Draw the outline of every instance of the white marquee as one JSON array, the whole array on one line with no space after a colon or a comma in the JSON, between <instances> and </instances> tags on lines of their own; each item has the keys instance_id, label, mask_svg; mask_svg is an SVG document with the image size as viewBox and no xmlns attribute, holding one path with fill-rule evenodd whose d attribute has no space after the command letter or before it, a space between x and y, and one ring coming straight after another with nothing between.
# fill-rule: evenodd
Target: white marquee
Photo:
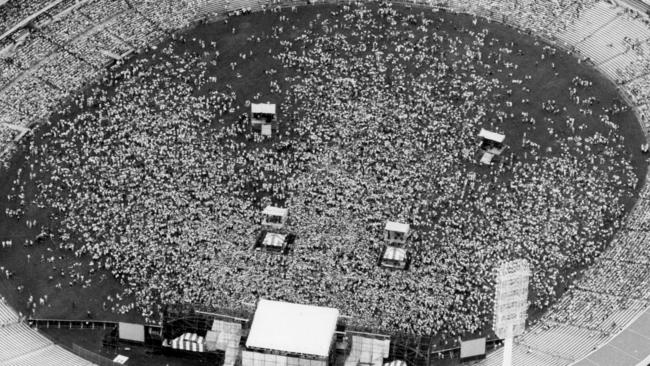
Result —
<instances>
[{"instance_id":1,"label":"white marquee","mask_svg":"<svg viewBox=\"0 0 650 366\"><path fill-rule=\"evenodd\" d=\"M266 206L262 213L265 215L273 216L277 216L284 217L288 215L288 210L284 208L282 208L271 206Z\"/></svg>"},{"instance_id":2,"label":"white marquee","mask_svg":"<svg viewBox=\"0 0 650 366\"><path fill-rule=\"evenodd\" d=\"M275 115L276 113L276 106L275 104L271 104L265 103L257 104L253 103L252 105L251 103L251 112L255 114L271 114Z\"/></svg>"},{"instance_id":3,"label":"white marquee","mask_svg":"<svg viewBox=\"0 0 650 366\"><path fill-rule=\"evenodd\" d=\"M403 233L408 233L410 228L410 225L406 224L389 221L386 222L385 230L388 231Z\"/></svg>"},{"instance_id":4,"label":"white marquee","mask_svg":"<svg viewBox=\"0 0 650 366\"><path fill-rule=\"evenodd\" d=\"M505 135L489 131L482 128L479 133L479 137L499 143L503 143L505 139Z\"/></svg>"}]
</instances>

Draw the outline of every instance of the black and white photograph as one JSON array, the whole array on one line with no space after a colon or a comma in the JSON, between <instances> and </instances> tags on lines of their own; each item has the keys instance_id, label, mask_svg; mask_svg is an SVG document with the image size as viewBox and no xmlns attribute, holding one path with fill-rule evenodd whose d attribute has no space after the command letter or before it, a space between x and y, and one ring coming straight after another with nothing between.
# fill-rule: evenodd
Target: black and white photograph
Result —
<instances>
[{"instance_id":1,"label":"black and white photograph","mask_svg":"<svg viewBox=\"0 0 650 366\"><path fill-rule=\"evenodd\" d=\"M0 366L650 366L650 93L650 0L0 0Z\"/></svg>"}]
</instances>

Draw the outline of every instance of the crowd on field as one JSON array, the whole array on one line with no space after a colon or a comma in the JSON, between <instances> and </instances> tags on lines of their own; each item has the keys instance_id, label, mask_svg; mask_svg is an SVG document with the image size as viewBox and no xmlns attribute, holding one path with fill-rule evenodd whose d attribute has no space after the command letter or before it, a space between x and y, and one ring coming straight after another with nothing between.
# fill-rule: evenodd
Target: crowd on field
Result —
<instances>
[{"instance_id":1,"label":"crowd on field","mask_svg":"<svg viewBox=\"0 0 650 366\"><path fill-rule=\"evenodd\" d=\"M0 40L0 49L20 40L21 45L11 52L0 56L0 98L7 103L0 104L0 121L26 126L46 118L50 111L63 99L96 78L102 71L106 63L113 59L105 51L118 56L154 44L170 30L186 27L208 1L179 2L171 1L121 0L116 1L94 0L74 0L30 1L10 0L0 8L0 26L7 30L33 14L47 8L45 12L29 27ZM470 12L506 22L552 38L553 33L561 32L569 25L580 27L580 15L598 2L592 0L551 2L538 0L529 2L511 1L480 1L446 0L423 2L429 5ZM622 80L632 80L628 89L634 102L639 102L641 112L647 101L648 77L640 77L647 69L643 44L637 44L639 55L638 64L629 65L620 70ZM272 1L268 7L278 7L280 3ZM24 33L29 33L25 40L21 40ZM244 13L251 12L249 7L244 9ZM229 1L223 5L228 9ZM27 72L34 69L35 73Z\"/></svg>"},{"instance_id":2,"label":"crowd on field","mask_svg":"<svg viewBox=\"0 0 650 366\"><path fill-rule=\"evenodd\" d=\"M237 59L223 62L217 44L181 36L158 51L110 72L100 85L83 95L76 95L62 118L46 128L47 144L30 143L24 174L16 180L9 198L16 204L4 214L21 221L30 205L55 207L57 227L43 228L61 248L74 251L81 265L60 277L56 256L29 259L51 263L53 286L95 285L81 270L82 265L109 270L124 283L125 294L107 297L104 306L118 312L139 311L147 320L156 321L160 304L186 302L229 307L263 297L336 307L363 326L411 332L455 334L483 329L491 320L493 269L504 260L527 257L533 268L532 305L541 309L555 300L557 287L578 267L589 264L602 249L620 222L624 203L638 183L616 120L625 107L593 96L592 82L576 76L567 90L557 90L557 98L539 102L525 97L539 80L518 70L517 59L524 55L515 43L495 36L480 22L447 30L444 17L404 12L385 3L377 8L343 6L313 17L297 38L291 13L283 13L269 32L247 36ZM251 102L267 102L258 96L242 98L232 86L210 76L215 67L231 71L233 80L243 78L252 62L263 62L272 82L257 87L278 104L280 122L269 139L250 129L245 115ZM288 230L298 236L291 254L284 256L251 250L258 234L261 210L268 204L289 208ZM409 271L390 271L376 265L383 246L383 226L387 220L410 223L413 233L406 246L414 258ZM492 166L480 166L477 133L483 127L507 134L509 148ZM536 68L556 78L556 49L539 45ZM27 175L40 187L34 203L21 192ZM542 117L535 119L529 109L543 110Z\"/></svg>"}]
</instances>

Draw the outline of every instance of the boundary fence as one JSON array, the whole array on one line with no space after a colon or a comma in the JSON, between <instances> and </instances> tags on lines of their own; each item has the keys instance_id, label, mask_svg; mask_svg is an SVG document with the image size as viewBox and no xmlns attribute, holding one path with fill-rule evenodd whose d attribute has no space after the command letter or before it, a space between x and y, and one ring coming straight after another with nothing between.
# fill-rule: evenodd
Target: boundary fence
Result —
<instances>
[{"instance_id":1,"label":"boundary fence","mask_svg":"<svg viewBox=\"0 0 650 366\"><path fill-rule=\"evenodd\" d=\"M115 366L122 365L113 361L113 360L86 349L78 345L73 343L72 348L70 351L79 356L97 365L102 366Z\"/></svg>"},{"instance_id":2,"label":"boundary fence","mask_svg":"<svg viewBox=\"0 0 650 366\"><path fill-rule=\"evenodd\" d=\"M117 327L119 323L114 321L90 320L74 320L52 319L35 319L31 318L27 321L29 325L36 328L55 329L108 329Z\"/></svg>"}]
</instances>

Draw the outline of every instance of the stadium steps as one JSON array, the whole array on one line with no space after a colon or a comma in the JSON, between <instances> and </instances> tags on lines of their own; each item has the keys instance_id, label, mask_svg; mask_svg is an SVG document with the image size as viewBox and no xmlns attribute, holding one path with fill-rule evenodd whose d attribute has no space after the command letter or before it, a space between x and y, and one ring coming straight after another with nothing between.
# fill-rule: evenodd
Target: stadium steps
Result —
<instances>
[{"instance_id":1,"label":"stadium steps","mask_svg":"<svg viewBox=\"0 0 650 366\"><path fill-rule=\"evenodd\" d=\"M94 364L56 345L50 345L43 348L20 356L6 362L2 365L11 366L31 366L54 365L77 366L89 366Z\"/></svg>"},{"instance_id":2,"label":"stadium steps","mask_svg":"<svg viewBox=\"0 0 650 366\"><path fill-rule=\"evenodd\" d=\"M120 12L114 13L100 21L94 22L96 25L74 39L69 44L72 53L78 56L82 59L97 67L101 67L107 63L111 58L101 52L102 48L110 50L121 47L116 41L109 36L103 35L107 26L115 19L117 19L126 14L130 17L134 16L133 12L128 10L123 10Z\"/></svg>"},{"instance_id":3,"label":"stadium steps","mask_svg":"<svg viewBox=\"0 0 650 366\"><path fill-rule=\"evenodd\" d=\"M561 32L556 35L558 39L572 45L575 45L582 41L597 30L616 18L618 15L612 10L611 6L603 3L599 3L584 11L583 12L579 19L572 24L567 25L567 29Z\"/></svg>"},{"instance_id":4,"label":"stadium steps","mask_svg":"<svg viewBox=\"0 0 650 366\"><path fill-rule=\"evenodd\" d=\"M0 123L6 123L14 125L25 126L32 120L29 117L17 110L11 105L4 103L0 103ZM0 98L2 95L4 90L0 90Z\"/></svg>"},{"instance_id":5,"label":"stadium steps","mask_svg":"<svg viewBox=\"0 0 650 366\"><path fill-rule=\"evenodd\" d=\"M90 0L78 9L78 12L84 16L96 25L104 23L108 19L112 18L128 10L129 8L127 3L123 0L104 1L100 0Z\"/></svg>"},{"instance_id":6,"label":"stadium steps","mask_svg":"<svg viewBox=\"0 0 650 366\"><path fill-rule=\"evenodd\" d=\"M21 74L25 71L23 68L19 67L12 62L8 62L5 58L0 57L0 89L2 89L9 84Z\"/></svg>"},{"instance_id":7,"label":"stadium steps","mask_svg":"<svg viewBox=\"0 0 650 366\"><path fill-rule=\"evenodd\" d=\"M250 1L252 0L229 0L231 1L227 1L226 11L233 11L238 10L244 8L248 8L250 7L252 11L258 11L262 9L261 4L256 0Z\"/></svg>"},{"instance_id":8,"label":"stadium steps","mask_svg":"<svg viewBox=\"0 0 650 366\"><path fill-rule=\"evenodd\" d=\"M106 26L107 31L117 38L123 41L131 47L136 49L142 47L155 43L157 38L161 37L163 34L156 24L151 23L148 19L144 18L138 11L130 11L121 14L111 20ZM133 24L135 23L149 23L151 27L125 27L124 24Z\"/></svg>"},{"instance_id":9,"label":"stadium steps","mask_svg":"<svg viewBox=\"0 0 650 366\"><path fill-rule=\"evenodd\" d=\"M43 33L45 33L55 41L60 44L66 44L87 32L89 30L94 26L90 20L82 14L78 12L68 12L70 13L60 14L55 16L53 22L42 28Z\"/></svg>"},{"instance_id":10,"label":"stadium steps","mask_svg":"<svg viewBox=\"0 0 650 366\"><path fill-rule=\"evenodd\" d=\"M4 300L0 299L0 364L4 366L31 366L54 365L77 366L90 366L94 364L56 345L47 338L25 324L20 322L20 317Z\"/></svg>"},{"instance_id":11,"label":"stadium steps","mask_svg":"<svg viewBox=\"0 0 650 366\"><path fill-rule=\"evenodd\" d=\"M43 37L38 33L30 34L27 42L16 49L10 56L14 59L14 63L10 65L3 62L0 66L0 72L3 73L0 87L0 91L4 90L20 79L30 74L31 70L47 60L48 57L60 50L60 47ZM5 68L6 65L10 67Z\"/></svg>"},{"instance_id":12,"label":"stadium steps","mask_svg":"<svg viewBox=\"0 0 650 366\"><path fill-rule=\"evenodd\" d=\"M601 332L564 324L554 325L552 329L547 330L542 326L533 327L530 331L520 339L519 346L527 347L542 353L551 355L555 354L560 355L564 358L574 360L578 359L608 339Z\"/></svg>"},{"instance_id":13,"label":"stadium steps","mask_svg":"<svg viewBox=\"0 0 650 366\"><path fill-rule=\"evenodd\" d=\"M20 64L23 68L28 69L38 64L41 60L45 59L50 55L60 50L57 45L40 36L40 32L29 35L29 42L27 42L23 45L17 48L13 56L14 60Z\"/></svg>"},{"instance_id":14,"label":"stadium steps","mask_svg":"<svg viewBox=\"0 0 650 366\"><path fill-rule=\"evenodd\" d=\"M614 46L609 48L617 49L620 56L610 56L599 61L601 54L598 49L594 51L594 55L590 56L598 64L602 64L616 61L621 64L629 64L636 61L636 53L631 50L631 46L624 42L624 39L628 39L628 42L635 44L646 41L650 36L650 31L648 27L639 22L631 21L625 16L620 16L598 31L607 37L591 37L585 42L589 41L592 45L599 42L602 43L608 42Z\"/></svg>"},{"instance_id":15,"label":"stadium steps","mask_svg":"<svg viewBox=\"0 0 650 366\"><path fill-rule=\"evenodd\" d=\"M635 63L636 58L633 54L629 53L622 53L606 60L597 65L598 69L610 79L615 80L624 80L628 78L623 75L626 69Z\"/></svg>"},{"instance_id":16,"label":"stadium steps","mask_svg":"<svg viewBox=\"0 0 650 366\"><path fill-rule=\"evenodd\" d=\"M93 69L88 63L77 58L66 52L62 52L55 54L36 70L34 75L55 85L62 90L72 91L84 84L86 80L80 75L91 75L93 72L98 73L98 69Z\"/></svg>"},{"instance_id":17,"label":"stadium steps","mask_svg":"<svg viewBox=\"0 0 650 366\"><path fill-rule=\"evenodd\" d=\"M592 292L581 290L574 290L562 298L560 302L553 306L543 321L560 324L572 325L605 333L611 333L619 330L638 314L644 310L647 305L647 301L618 296L614 296L598 292Z\"/></svg>"},{"instance_id":18,"label":"stadium steps","mask_svg":"<svg viewBox=\"0 0 650 366\"><path fill-rule=\"evenodd\" d=\"M623 84L627 84L626 88L631 84L639 80L643 80L642 81L650 76L650 65L646 61L640 64L636 63L628 66L630 70L623 80ZM646 80L646 86L648 85ZM650 54L650 51L647 52Z\"/></svg>"},{"instance_id":19,"label":"stadium steps","mask_svg":"<svg viewBox=\"0 0 650 366\"><path fill-rule=\"evenodd\" d=\"M522 336L515 341L513 352L513 364L517 365L538 366L564 366L573 363L612 339L612 333L595 330L573 325L548 322L544 325L538 325L531 328ZM496 366L501 364L503 353L503 347L491 353L480 364L484 366ZM624 317L627 324L633 321L638 315L640 311L628 312ZM620 322L624 319L615 318Z\"/></svg>"},{"instance_id":20,"label":"stadium steps","mask_svg":"<svg viewBox=\"0 0 650 366\"><path fill-rule=\"evenodd\" d=\"M33 75L27 77L23 77L11 85L0 92L0 99L9 104L17 111L26 117L21 120L16 120L13 124L25 127L30 123L48 116L51 112L51 108L61 95L59 91L47 85L41 80ZM37 90L41 93L23 93L26 91L35 91ZM20 116L15 117L20 118Z\"/></svg>"},{"instance_id":21,"label":"stadium steps","mask_svg":"<svg viewBox=\"0 0 650 366\"><path fill-rule=\"evenodd\" d=\"M516 344L513 349L512 365L539 366L566 366L574 360L569 359L559 356L549 354L523 346ZM503 348L500 348L489 354L487 358L481 361L479 365L486 366L502 366Z\"/></svg>"},{"instance_id":22,"label":"stadium steps","mask_svg":"<svg viewBox=\"0 0 650 366\"><path fill-rule=\"evenodd\" d=\"M0 300L0 326L10 325L19 322L19 315L7 304L4 301Z\"/></svg>"},{"instance_id":23,"label":"stadium steps","mask_svg":"<svg viewBox=\"0 0 650 366\"><path fill-rule=\"evenodd\" d=\"M611 249L605 252L601 257L604 260L620 261L621 262L642 264L646 265L650 264L650 248L647 244L650 240L650 232L645 231L627 230L623 229L618 232L611 246Z\"/></svg>"},{"instance_id":24,"label":"stadium steps","mask_svg":"<svg viewBox=\"0 0 650 366\"><path fill-rule=\"evenodd\" d=\"M20 356L26 354L42 349L53 344L52 342L28 326L22 323L16 323L4 327L0 327L0 364L4 364L4 363Z\"/></svg>"},{"instance_id":25,"label":"stadium steps","mask_svg":"<svg viewBox=\"0 0 650 366\"><path fill-rule=\"evenodd\" d=\"M629 261L617 260L613 260L606 258L600 258L598 265L587 270L581 280L575 284L576 288L584 291L595 292L623 298L636 299L643 299L647 294L650 287L650 265L647 263L640 263Z\"/></svg>"},{"instance_id":26,"label":"stadium steps","mask_svg":"<svg viewBox=\"0 0 650 366\"><path fill-rule=\"evenodd\" d=\"M628 215L626 222L626 227L632 230L650 232L650 201L646 198L642 197L637 203L634 209Z\"/></svg>"},{"instance_id":27,"label":"stadium steps","mask_svg":"<svg viewBox=\"0 0 650 366\"><path fill-rule=\"evenodd\" d=\"M38 68L42 64L46 62L51 54L48 57L40 59L35 63L31 64L30 68L26 69L22 69L13 76L11 80L7 80L7 81L0 89L0 93L10 88L15 84L26 78L30 77L34 72L34 70ZM23 56L17 55L18 58ZM8 99L2 99L6 101Z\"/></svg>"},{"instance_id":28,"label":"stadium steps","mask_svg":"<svg viewBox=\"0 0 650 366\"><path fill-rule=\"evenodd\" d=\"M226 11L226 1L212 1L209 0L205 1L197 1L196 5L198 10L196 11L200 14L213 15L220 14L224 14Z\"/></svg>"},{"instance_id":29,"label":"stadium steps","mask_svg":"<svg viewBox=\"0 0 650 366\"><path fill-rule=\"evenodd\" d=\"M597 65L598 65L621 55L625 52L625 48L620 43L621 40L613 36L605 38L595 37L591 37L587 38L575 46L580 51L582 56L587 56Z\"/></svg>"}]
</instances>

